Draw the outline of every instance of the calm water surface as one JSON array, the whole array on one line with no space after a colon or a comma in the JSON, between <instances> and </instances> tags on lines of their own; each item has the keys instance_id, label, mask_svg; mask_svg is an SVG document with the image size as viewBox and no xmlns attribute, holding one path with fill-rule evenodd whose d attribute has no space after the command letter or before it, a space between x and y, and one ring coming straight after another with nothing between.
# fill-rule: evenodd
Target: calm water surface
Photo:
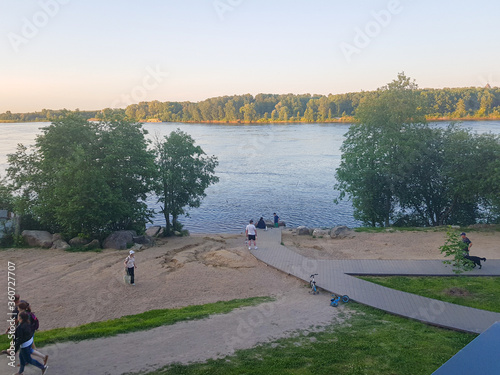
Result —
<instances>
[{"instance_id":1,"label":"calm water surface","mask_svg":"<svg viewBox=\"0 0 500 375\"><path fill-rule=\"evenodd\" d=\"M241 126L172 123L144 124L151 138L156 135L163 136L178 128L191 135L207 154L218 156L219 164L216 173L221 181L207 189L207 196L199 208L190 210L190 216L179 218L185 228L195 233L240 233L250 219L258 220L262 216L270 221L274 211L290 226L304 225L318 227L330 227L336 225L356 226L361 224L353 219L351 203L344 201L335 206L333 199L339 195L333 188L335 170L340 162L340 148L350 124L297 124L249 125ZM20 123L16 124L0 124L1 133L0 150L0 173L6 169L6 154L15 152L16 143L33 144L40 127L47 126L49 123ZM462 123L463 127L471 128L478 133L491 132L500 135L500 121ZM163 217L158 213L153 219L154 224L164 225ZM155 198L148 199L148 206L158 209Z\"/></svg>"}]
</instances>

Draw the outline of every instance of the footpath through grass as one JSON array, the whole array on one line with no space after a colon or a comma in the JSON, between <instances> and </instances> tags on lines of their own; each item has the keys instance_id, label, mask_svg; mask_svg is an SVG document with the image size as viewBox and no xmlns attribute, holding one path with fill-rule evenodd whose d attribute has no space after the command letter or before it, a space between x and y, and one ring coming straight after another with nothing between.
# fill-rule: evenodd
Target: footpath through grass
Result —
<instances>
[{"instance_id":1,"label":"footpath through grass","mask_svg":"<svg viewBox=\"0 0 500 375\"><path fill-rule=\"evenodd\" d=\"M368 277L362 276L361 279L394 289L460 305L491 311L496 312L500 312L500 277L475 277L467 276L445 277L411 277L401 276L379 277L372 276Z\"/></svg>"},{"instance_id":2,"label":"footpath through grass","mask_svg":"<svg viewBox=\"0 0 500 375\"><path fill-rule=\"evenodd\" d=\"M391 315L381 311L354 303L347 305L356 311L346 322L340 325L332 325L322 333L312 333L293 338L283 339L261 345L251 349L237 351L235 355L215 360L187 365L174 364L147 374L151 375L180 374L184 375L213 374L305 374L318 375L324 374L363 375L427 375L433 372L477 336L471 334L461 333L429 326L419 322Z\"/></svg>"},{"instance_id":3,"label":"footpath through grass","mask_svg":"<svg viewBox=\"0 0 500 375\"><path fill-rule=\"evenodd\" d=\"M36 337L36 343L37 347L42 347L47 344L58 343L66 341L78 341L113 336L124 333L146 330L161 326L174 324L181 321L202 319L214 314L221 314L228 313L233 310L240 307L257 305L264 302L273 301L272 297L254 297L245 299L237 299L229 301L220 301L215 303L200 305L196 305L175 309L170 309L152 310L139 314L126 316L116 319L100 322L96 322L70 328L60 328L44 331L37 332ZM2 335L0 338L0 348L6 348L10 345L7 335Z\"/></svg>"}]
</instances>

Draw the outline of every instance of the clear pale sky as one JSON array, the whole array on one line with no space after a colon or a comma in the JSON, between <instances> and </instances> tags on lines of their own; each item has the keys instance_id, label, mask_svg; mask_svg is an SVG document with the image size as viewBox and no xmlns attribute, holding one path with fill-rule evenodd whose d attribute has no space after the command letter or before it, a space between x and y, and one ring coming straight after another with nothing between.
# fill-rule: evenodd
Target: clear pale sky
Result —
<instances>
[{"instance_id":1,"label":"clear pale sky","mask_svg":"<svg viewBox=\"0 0 500 375\"><path fill-rule=\"evenodd\" d=\"M63 108L89 110L124 106L143 100L178 101L197 101L216 96L259 93L330 94L373 90L393 80L402 70L423 88L478 86L500 86L500 4L496 1L425 0L355 1L317 0L99 0L0 0L0 111L24 112Z\"/></svg>"}]
</instances>

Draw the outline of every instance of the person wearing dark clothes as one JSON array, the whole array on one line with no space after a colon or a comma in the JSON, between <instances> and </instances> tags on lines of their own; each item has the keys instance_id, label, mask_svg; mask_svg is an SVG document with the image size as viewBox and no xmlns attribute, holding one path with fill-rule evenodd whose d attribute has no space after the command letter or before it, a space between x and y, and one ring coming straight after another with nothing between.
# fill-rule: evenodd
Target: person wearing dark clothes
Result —
<instances>
[{"instance_id":1,"label":"person wearing dark clothes","mask_svg":"<svg viewBox=\"0 0 500 375\"><path fill-rule=\"evenodd\" d=\"M266 226L266 224L264 220L262 216L256 226L256 228L260 229L264 229L268 228Z\"/></svg>"},{"instance_id":2,"label":"person wearing dark clothes","mask_svg":"<svg viewBox=\"0 0 500 375\"><path fill-rule=\"evenodd\" d=\"M32 327L30 321L29 313L25 311L21 311L18 316L19 324L16 329L15 334L15 350L16 354L19 350L20 366L19 371L17 375L20 375L24 373L24 369L27 364L31 364L37 367L42 370L42 374L45 374L48 367L43 365L39 362L35 360L31 357L31 353L32 349L31 346L33 342L33 334Z\"/></svg>"},{"instance_id":3,"label":"person wearing dark clothes","mask_svg":"<svg viewBox=\"0 0 500 375\"><path fill-rule=\"evenodd\" d=\"M465 232L462 232L461 235L462 238L464 255L468 256L470 251L471 246L472 248L472 243L468 237L467 237Z\"/></svg>"},{"instance_id":4,"label":"person wearing dark clothes","mask_svg":"<svg viewBox=\"0 0 500 375\"><path fill-rule=\"evenodd\" d=\"M275 213L273 213L274 219L274 226L277 228L279 225L279 218L277 214Z\"/></svg>"}]
</instances>

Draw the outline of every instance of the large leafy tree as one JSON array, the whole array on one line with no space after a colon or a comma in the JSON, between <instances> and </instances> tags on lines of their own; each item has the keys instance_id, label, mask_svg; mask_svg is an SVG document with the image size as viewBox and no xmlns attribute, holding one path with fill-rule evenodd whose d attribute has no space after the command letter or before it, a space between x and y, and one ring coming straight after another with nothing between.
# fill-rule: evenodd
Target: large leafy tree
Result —
<instances>
[{"instance_id":1,"label":"large leafy tree","mask_svg":"<svg viewBox=\"0 0 500 375\"><path fill-rule=\"evenodd\" d=\"M18 196L17 209L23 214L33 218L48 230L60 231L69 236L78 235L101 237L114 229L142 228L151 215L144 201L151 188L152 179L154 175L154 155L147 149L148 143L145 137L146 132L140 124L132 123L119 116L103 118L100 122L89 122L77 115L69 115L44 128L31 149L20 144L16 153L8 156L9 164L8 175Z\"/></svg>"},{"instance_id":2,"label":"large leafy tree","mask_svg":"<svg viewBox=\"0 0 500 375\"><path fill-rule=\"evenodd\" d=\"M155 143L156 161L159 175L155 189L158 200L162 205L160 210L164 215L166 223L166 235L170 234L173 229L178 229L178 216L186 214L185 207L199 207L202 199L206 196L205 191L207 187L219 181L214 172L218 162L216 156L207 156L200 146L195 146L193 138L188 134L178 129L162 139L157 139ZM172 216L172 223L169 221Z\"/></svg>"},{"instance_id":3,"label":"large leafy tree","mask_svg":"<svg viewBox=\"0 0 500 375\"><path fill-rule=\"evenodd\" d=\"M378 225L388 225L397 205L395 193L402 183L403 177L414 168L412 161L417 158L422 147L419 142L422 137L415 137L419 130L425 127L425 120L416 89L417 85L401 72L396 80L378 90L376 95L366 98L359 106L356 113L357 123L350 127L345 140L341 148L342 154L341 164L336 172L337 182L336 188L341 191L340 199L349 196L353 202L355 218L373 226Z\"/></svg>"},{"instance_id":4,"label":"large leafy tree","mask_svg":"<svg viewBox=\"0 0 500 375\"><path fill-rule=\"evenodd\" d=\"M488 214L488 220L497 220L499 211L499 200L496 192L500 190L500 144L498 136L474 134L453 124L445 129L427 125L423 117L425 110L416 91L416 85L401 73L396 80L379 90L377 95L367 99L359 105L356 115L358 122L350 128L341 149L343 153L341 163L336 175L338 182L336 186L341 192L339 199L349 196L353 202L355 217L367 224L385 226L395 223L399 225L430 226L449 224L469 225Z\"/></svg>"}]
</instances>

